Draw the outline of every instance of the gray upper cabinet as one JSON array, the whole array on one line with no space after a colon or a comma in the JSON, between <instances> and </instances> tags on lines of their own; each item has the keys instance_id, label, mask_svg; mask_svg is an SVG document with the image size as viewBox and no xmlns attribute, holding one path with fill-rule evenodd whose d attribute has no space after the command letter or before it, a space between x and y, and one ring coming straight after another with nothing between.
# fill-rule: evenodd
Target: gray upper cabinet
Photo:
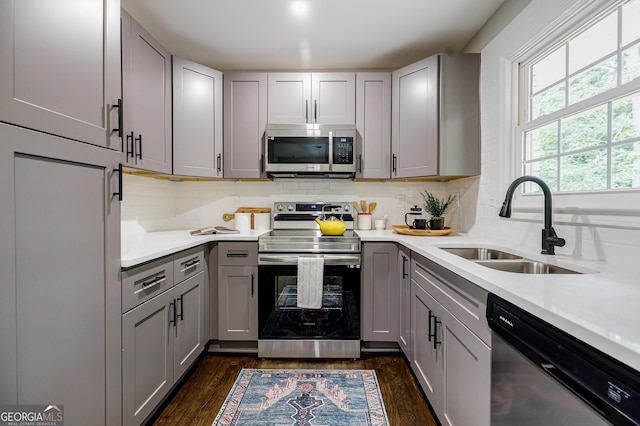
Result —
<instances>
[{"instance_id":1,"label":"gray upper cabinet","mask_svg":"<svg viewBox=\"0 0 640 426\"><path fill-rule=\"evenodd\" d=\"M0 405L52 402L64 405L66 423L70 425L103 424L120 424L121 391L120 308L121 304L120 261L120 203L114 193L118 187L118 174L114 172L121 156L120 152L5 124L0 124L0 216L0 271Z\"/></svg>"},{"instance_id":2,"label":"gray upper cabinet","mask_svg":"<svg viewBox=\"0 0 640 426\"><path fill-rule=\"evenodd\" d=\"M126 161L129 166L156 172L172 174L172 128L171 55L146 30L126 12L122 9L122 85L124 117L124 138L123 149L126 153Z\"/></svg>"},{"instance_id":3,"label":"gray upper cabinet","mask_svg":"<svg viewBox=\"0 0 640 426\"><path fill-rule=\"evenodd\" d=\"M342 72L338 73L319 73L268 73L268 122L274 124L313 123L324 124L355 124L355 73Z\"/></svg>"},{"instance_id":4,"label":"gray upper cabinet","mask_svg":"<svg viewBox=\"0 0 640 426\"><path fill-rule=\"evenodd\" d=\"M389 179L391 166L391 74L384 72L365 72L356 74L356 126L358 133L357 177L367 179Z\"/></svg>"},{"instance_id":5,"label":"gray upper cabinet","mask_svg":"<svg viewBox=\"0 0 640 426\"><path fill-rule=\"evenodd\" d=\"M423 177L435 176L448 177L472 176L480 173L479 76L480 54L438 54L407 66L392 73L392 178Z\"/></svg>"},{"instance_id":6,"label":"gray upper cabinet","mask_svg":"<svg viewBox=\"0 0 640 426\"><path fill-rule=\"evenodd\" d=\"M0 108L2 121L99 146L121 150L121 141L118 131L118 108L114 108L120 97L120 59L119 0L85 0L80 8L76 2L24 0L14 1L7 0L0 3Z\"/></svg>"},{"instance_id":7,"label":"gray upper cabinet","mask_svg":"<svg viewBox=\"0 0 640 426\"><path fill-rule=\"evenodd\" d=\"M224 178L260 178L262 171L262 162L264 134L267 121L267 73L226 73L224 77Z\"/></svg>"},{"instance_id":8,"label":"gray upper cabinet","mask_svg":"<svg viewBox=\"0 0 640 426\"><path fill-rule=\"evenodd\" d=\"M223 98L222 94L223 77L221 72L193 62L173 56L173 174L177 175L207 177L222 177L222 150L223 138L222 127L223 113L222 106Z\"/></svg>"}]
</instances>

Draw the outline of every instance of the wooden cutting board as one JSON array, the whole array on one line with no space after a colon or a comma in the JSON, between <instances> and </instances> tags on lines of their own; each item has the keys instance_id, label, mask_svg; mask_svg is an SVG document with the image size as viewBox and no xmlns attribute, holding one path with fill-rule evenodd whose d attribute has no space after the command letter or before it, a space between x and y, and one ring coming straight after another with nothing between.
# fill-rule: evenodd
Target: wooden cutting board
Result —
<instances>
[{"instance_id":1,"label":"wooden cutting board","mask_svg":"<svg viewBox=\"0 0 640 426\"><path fill-rule=\"evenodd\" d=\"M457 229L452 227L446 227L442 230L420 229L412 229L405 225L392 225L392 228L396 233L404 235L425 236L443 236L448 235L453 232L457 231Z\"/></svg>"},{"instance_id":2,"label":"wooden cutting board","mask_svg":"<svg viewBox=\"0 0 640 426\"><path fill-rule=\"evenodd\" d=\"M233 213L225 213L222 217L225 222L230 221L234 219L236 213L271 213L271 208L251 207L240 207Z\"/></svg>"}]
</instances>

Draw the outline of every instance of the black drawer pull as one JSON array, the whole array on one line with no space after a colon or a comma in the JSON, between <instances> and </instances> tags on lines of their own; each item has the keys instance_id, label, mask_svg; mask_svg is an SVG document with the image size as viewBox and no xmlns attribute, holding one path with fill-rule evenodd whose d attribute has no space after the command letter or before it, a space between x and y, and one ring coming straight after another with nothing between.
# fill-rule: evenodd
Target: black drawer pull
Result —
<instances>
[{"instance_id":1,"label":"black drawer pull","mask_svg":"<svg viewBox=\"0 0 640 426\"><path fill-rule=\"evenodd\" d=\"M149 281L141 283L141 288L133 292L135 296L141 292L148 290L148 289L157 285L167 280L165 275L160 275Z\"/></svg>"},{"instance_id":2,"label":"black drawer pull","mask_svg":"<svg viewBox=\"0 0 640 426\"><path fill-rule=\"evenodd\" d=\"M229 258L245 258L249 256L249 253L247 252L227 252L226 256Z\"/></svg>"},{"instance_id":3,"label":"black drawer pull","mask_svg":"<svg viewBox=\"0 0 640 426\"><path fill-rule=\"evenodd\" d=\"M184 266L185 267L180 270L181 273L186 271L190 269L195 267L200 264L200 260L197 258L183 263Z\"/></svg>"}]
</instances>

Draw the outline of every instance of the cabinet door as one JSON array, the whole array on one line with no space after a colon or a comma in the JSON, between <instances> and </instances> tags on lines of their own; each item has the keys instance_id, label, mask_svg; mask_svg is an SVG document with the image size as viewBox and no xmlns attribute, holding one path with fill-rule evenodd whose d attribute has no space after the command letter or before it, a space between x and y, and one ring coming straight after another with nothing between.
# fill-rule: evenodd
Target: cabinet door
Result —
<instances>
[{"instance_id":1,"label":"cabinet door","mask_svg":"<svg viewBox=\"0 0 640 426\"><path fill-rule=\"evenodd\" d=\"M443 366L444 365L442 344L434 344L433 330L436 326L435 319L438 315L440 307L434 299L421 287L416 283L412 281L412 301L411 312L413 352L412 368L425 394L438 415L442 412L441 408L443 396L444 371Z\"/></svg>"},{"instance_id":2,"label":"cabinet door","mask_svg":"<svg viewBox=\"0 0 640 426\"><path fill-rule=\"evenodd\" d=\"M0 2L0 97L1 121L96 145L119 150L122 144L117 132L110 131L118 127L118 110L111 107L120 99L120 65L119 2L115 0L87 0L82 2L25 0L13 1L7 0Z\"/></svg>"},{"instance_id":3,"label":"cabinet door","mask_svg":"<svg viewBox=\"0 0 640 426\"><path fill-rule=\"evenodd\" d=\"M267 122L267 73L233 73L224 75L224 178L260 178L262 173L264 132Z\"/></svg>"},{"instance_id":4,"label":"cabinet door","mask_svg":"<svg viewBox=\"0 0 640 426\"><path fill-rule=\"evenodd\" d=\"M165 49L137 22L123 10L122 15L122 77L125 139L124 148L127 154L127 164L139 168L164 173L172 172L171 71L171 58L169 52Z\"/></svg>"},{"instance_id":5,"label":"cabinet door","mask_svg":"<svg viewBox=\"0 0 640 426\"><path fill-rule=\"evenodd\" d=\"M122 349L123 371L122 397L123 403L123 424L128 425L140 425L144 420L162 400L173 385L173 349L175 328L170 322L175 316L174 293L172 288L132 310L122 316Z\"/></svg>"},{"instance_id":6,"label":"cabinet door","mask_svg":"<svg viewBox=\"0 0 640 426\"><path fill-rule=\"evenodd\" d=\"M257 313L258 309L257 266L219 266L219 340L258 340L258 324Z\"/></svg>"},{"instance_id":7,"label":"cabinet door","mask_svg":"<svg viewBox=\"0 0 640 426\"><path fill-rule=\"evenodd\" d=\"M411 291L410 268L410 251L402 246L398 246L398 279L400 283L400 290L399 311L400 315L399 324L398 344L409 361L412 362L411 339Z\"/></svg>"},{"instance_id":8,"label":"cabinet door","mask_svg":"<svg viewBox=\"0 0 640 426\"><path fill-rule=\"evenodd\" d=\"M392 243L364 243L363 248L363 256L362 279L363 284L362 305L363 316L362 323L362 340L369 341L397 342L398 338L399 279L398 272L398 250L396 245Z\"/></svg>"},{"instance_id":9,"label":"cabinet door","mask_svg":"<svg viewBox=\"0 0 640 426\"><path fill-rule=\"evenodd\" d=\"M54 401L65 406L65 420L70 424L94 424L98 418L108 424L120 423L121 380L120 361L120 303L119 258L120 245L119 236L120 209L118 198L111 195L118 184L113 171L120 156L118 152L0 123L0 218L0 331L0 404L30 404ZM82 386L78 386L77 379L82 377Z\"/></svg>"},{"instance_id":10,"label":"cabinet door","mask_svg":"<svg viewBox=\"0 0 640 426\"><path fill-rule=\"evenodd\" d=\"M174 295L177 313L176 317L174 347L174 381L178 380L197 359L204 349L205 340L204 331L204 314L205 304L204 297L205 273L201 272L178 285L174 289Z\"/></svg>"},{"instance_id":11,"label":"cabinet door","mask_svg":"<svg viewBox=\"0 0 640 426\"><path fill-rule=\"evenodd\" d=\"M310 105L310 117L307 122L322 124L355 124L355 114L356 106L355 98L356 94L355 73L313 73L311 77L312 79L312 105Z\"/></svg>"},{"instance_id":12,"label":"cabinet door","mask_svg":"<svg viewBox=\"0 0 640 426\"><path fill-rule=\"evenodd\" d=\"M285 124L306 123L311 122L312 113L311 96L311 74L307 73L268 73L268 122L275 124Z\"/></svg>"},{"instance_id":13,"label":"cabinet door","mask_svg":"<svg viewBox=\"0 0 640 426\"><path fill-rule=\"evenodd\" d=\"M433 56L393 72L392 109L392 177L411 177L437 175L438 169L438 56Z\"/></svg>"},{"instance_id":14,"label":"cabinet door","mask_svg":"<svg viewBox=\"0 0 640 426\"><path fill-rule=\"evenodd\" d=\"M173 174L189 176L214 177L222 177L222 98L222 73L202 65L173 56Z\"/></svg>"},{"instance_id":15,"label":"cabinet door","mask_svg":"<svg viewBox=\"0 0 640 426\"><path fill-rule=\"evenodd\" d=\"M359 178L377 178L386 179L390 178L391 158L391 74L382 72L356 74L356 126L358 133L359 153L357 174Z\"/></svg>"},{"instance_id":16,"label":"cabinet door","mask_svg":"<svg viewBox=\"0 0 640 426\"><path fill-rule=\"evenodd\" d=\"M444 386L438 391L444 394L442 414L438 416L444 425L460 426L469 425L486 426L490 425L491 387L491 349L486 345L447 311L443 309L438 318L441 323L435 331L437 338L443 342L442 352L445 357L444 366Z\"/></svg>"}]
</instances>

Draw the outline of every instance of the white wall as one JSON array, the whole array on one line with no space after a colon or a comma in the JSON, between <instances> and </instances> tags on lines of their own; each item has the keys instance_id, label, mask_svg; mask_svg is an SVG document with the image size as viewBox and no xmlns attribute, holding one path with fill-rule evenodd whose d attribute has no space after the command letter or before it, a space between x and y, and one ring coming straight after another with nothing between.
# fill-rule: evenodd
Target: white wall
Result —
<instances>
[{"instance_id":1,"label":"white wall","mask_svg":"<svg viewBox=\"0 0 640 426\"><path fill-rule=\"evenodd\" d=\"M415 204L422 206L421 192L427 190L442 199L450 192L459 195L458 200L447 212L448 224L468 232L474 221L478 178L467 178L446 183L432 182L362 182L308 179L266 182L215 181L205 182L178 182L124 174L124 199L121 212L123 235L174 229L195 229L200 227L223 224L222 217L223 213L233 213L239 207L273 207L273 202L294 200L307 201L338 200L343 201L376 201L378 205L373 215L376 219L388 216L388 225L403 223L405 213ZM233 226L232 222L226 225Z\"/></svg>"},{"instance_id":2,"label":"white wall","mask_svg":"<svg viewBox=\"0 0 640 426\"><path fill-rule=\"evenodd\" d=\"M543 219L542 198L538 196L532 207L529 199L527 209L519 208L527 202L519 199L514 202L514 213L511 219L499 218L497 214L507 187L515 176L516 162L512 153L515 121L511 120L513 103L511 74L514 60L532 43L561 23L576 16L579 8L599 2L579 0L534 0L517 17L482 50L481 83L482 170L478 185L478 202L475 223L470 232L472 236L502 244L532 251L540 251ZM554 226L559 236L566 239L567 245L556 250L558 257L595 260L617 265L621 268L631 268L640 253L640 227L638 197L631 194L621 194L600 203L599 208L585 208L586 203L592 206L602 200L602 195L592 195L582 201L570 196L554 196ZM624 207L610 207L615 203Z\"/></svg>"}]
</instances>

